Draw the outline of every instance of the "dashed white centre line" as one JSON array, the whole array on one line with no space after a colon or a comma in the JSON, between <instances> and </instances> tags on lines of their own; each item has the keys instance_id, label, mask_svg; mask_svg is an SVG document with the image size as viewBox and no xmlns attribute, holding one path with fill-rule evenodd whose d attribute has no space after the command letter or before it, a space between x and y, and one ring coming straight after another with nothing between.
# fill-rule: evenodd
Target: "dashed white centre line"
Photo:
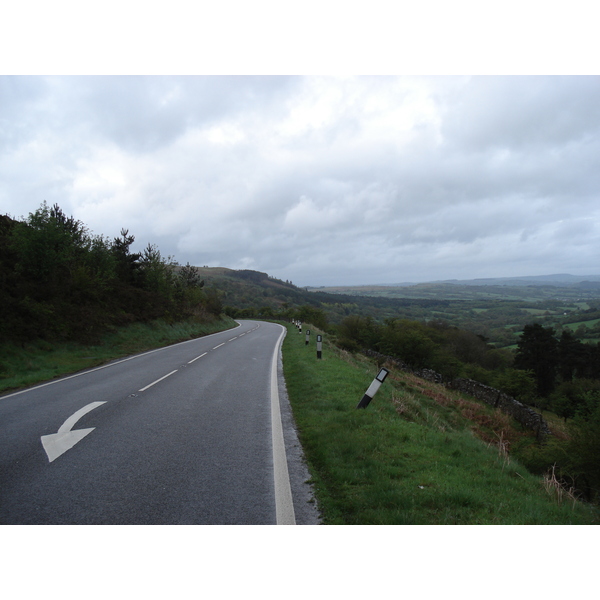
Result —
<instances>
[{"instance_id":1,"label":"dashed white centre line","mask_svg":"<svg viewBox=\"0 0 600 600\"><path fill-rule=\"evenodd\" d=\"M143 388L138 391L141 392L145 391L154 385L158 383L173 374L177 372L177 370L175 370L170 373L162 377L150 384Z\"/></svg>"},{"instance_id":2,"label":"dashed white centre line","mask_svg":"<svg viewBox=\"0 0 600 600\"><path fill-rule=\"evenodd\" d=\"M200 358L201 358L207 354L207 352L204 353L188 362L188 364L191 364Z\"/></svg>"},{"instance_id":3,"label":"dashed white centre line","mask_svg":"<svg viewBox=\"0 0 600 600\"><path fill-rule=\"evenodd\" d=\"M228 340L230 342L238 338L236 337L238 336L235 337Z\"/></svg>"},{"instance_id":4,"label":"dashed white centre line","mask_svg":"<svg viewBox=\"0 0 600 600\"><path fill-rule=\"evenodd\" d=\"M224 343L222 343L217 346L212 349L214 350L226 344Z\"/></svg>"}]
</instances>

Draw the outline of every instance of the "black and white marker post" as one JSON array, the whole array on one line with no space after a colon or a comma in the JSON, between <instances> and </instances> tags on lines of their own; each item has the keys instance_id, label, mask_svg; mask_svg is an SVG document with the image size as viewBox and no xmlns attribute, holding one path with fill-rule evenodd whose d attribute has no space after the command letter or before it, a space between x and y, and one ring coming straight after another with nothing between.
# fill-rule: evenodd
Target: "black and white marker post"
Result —
<instances>
[{"instance_id":1,"label":"black and white marker post","mask_svg":"<svg viewBox=\"0 0 600 600\"><path fill-rule=\"evenodd\" d=\"M317 359L321 359L322 357L322 335L317 335L317 340L316 344L317 352Z\"/></svg>"},{"instance_id":2,"label":"black and white marker post","mask_svg":"<svg viewBox=\"0 0 600 600\"><path fill-rule=\"evenodd\" d=\"M381 369L378 374L369 387L365 393L362 399L359 403L356 408L366 408L369 404L389 373L388 369L382 368Z\"/></svg>"},{"instance_id":3,"label":"black and white marker post","mask_svg":"<svg viewBox=\"0 0 600 600\"><path fill-rule=\"evenodd\" d=\"M309 345L310 330L307 330L306 332L305 345Z\"/></svg>"}]
</instances>

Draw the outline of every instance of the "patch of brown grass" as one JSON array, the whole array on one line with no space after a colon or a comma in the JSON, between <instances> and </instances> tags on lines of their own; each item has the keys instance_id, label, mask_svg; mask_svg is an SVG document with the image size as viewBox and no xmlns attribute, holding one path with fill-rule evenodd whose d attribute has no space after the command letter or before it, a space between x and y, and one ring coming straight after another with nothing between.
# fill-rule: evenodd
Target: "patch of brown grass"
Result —
<instances>
[{"instance_id":1,"label":"patch of brown grass","mask_svg":"<svg viewBox=\"0 0 600 600\"><path fill-rule=\"evenodd\" d=\"M527 437L531 435L514 427L512 418L498 409L493 409L478 401L464 398L458 393L449 390L442 385L429 382L409 373L403 373L399 376L391 373L390 376L392 380L399 382L410 389L431 399L441 406L453 408L462 418L471 422L471 428L474 434L487 444L498 446L501 456L507 456L511 445L523 437ZM410 411L400 397L394 403L399 414L406 414Z\"/></svg>"}]
</instances>

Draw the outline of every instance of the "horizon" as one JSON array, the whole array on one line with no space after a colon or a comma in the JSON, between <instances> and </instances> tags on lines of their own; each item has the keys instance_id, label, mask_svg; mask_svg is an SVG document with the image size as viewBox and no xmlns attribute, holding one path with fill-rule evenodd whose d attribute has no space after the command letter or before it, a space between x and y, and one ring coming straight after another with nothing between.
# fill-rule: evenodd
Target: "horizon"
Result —
<instances>
[{"instance_id":1,"label":"horizon","mask_svg":"<svg viewBox=\"0 0 600 600\"><path fill-rule=\"evenodd\" d=\"M588 273L584 275L577 275L570 273L551 273L545 274L499 277L479 277L463 279L448 279L417 281L407 281L384 283L380 282L370 283L336 284L324 284L319 286L307 284L298 284L287 278L277 277L267 272L259 269L234 269L222 266L205 266L201 267L196 264L196 268L204 268L225 269L234 271L239 270L248 270L263 273L272 278L291 283L299 288L312 288L314 289L325 288L382 287L408 286L429 283L469 282L495 280L542 279L553 281L560 281L556 278L570 278L576 281L600 280L600 273L596 274Z\"/></svg>"},{"instance_id":2,"label":"horizon","mask_svg":"<svg viewBox=\"0 0 600 600\"><path fill-rule=\"evenodd\" d=\"M407 281L390 283L361 283L351 284L314 286L310 285L306 286L297 286L300 287L319 288L324 287L338 288L349 287L391 287L400 286L400 287L430 283L471 282L476 281L499 280L530 279L547 279L555 277L571 277L577 280L584 281L591 279L596 279L600 280L600 274L575 275L567 273L550 273L552 274L497 277L479 277L464 279L447 279L420 281L415 281L411 282Z\"/></svg>"}]
</instances>

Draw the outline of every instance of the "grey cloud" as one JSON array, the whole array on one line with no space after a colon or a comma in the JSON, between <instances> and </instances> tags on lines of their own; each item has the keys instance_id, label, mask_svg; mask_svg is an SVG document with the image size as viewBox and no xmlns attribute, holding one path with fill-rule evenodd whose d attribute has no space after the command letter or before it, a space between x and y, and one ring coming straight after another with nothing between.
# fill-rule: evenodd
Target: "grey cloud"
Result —
<instances>
[{"instance_id":1,"label":"grey cloud","mask_svg":"<svg viewBox=\"0 0 600 600\"><path fill-rule=\"evenodd\" d=\"M191 127L199 127L254 110L273 109L274 104L295 84L294 79L265 77L140 77L127 77L121 76L86 79L69 82L77 89L84 89L85 99L80 110L91 110L96 130L124 147L136 151L146 151L171 142Z\"/></svg>"},{"instance_id":2,"label":"grey cloud","mask_svg":"<svg viewBox=\"0 0 600 600\"><path fill-rule=\"evenodd\" d=\"M40 106L43 102L48 87L41 78L29 77L5 76L0 78L0 150L7 151L21 145L31 139L39 130L40 122L43 118L43 110Z\"/></svg>"},{"instance_id":3,"label":"grey cloud","mask_svg":"<svg viewBox=\"0 0 600 600\"><path fill-rule=\"evenodd\" d=\"M600 78L567 76L501 77L484 76L472 78L458 96L450 99L445 107L444 125L442 130L449 143L476 151L491 147L511 148L516 150L551 144L560 145L581 140L596 134L600 129L600 103L596 101L600 95Z\"/></svg>"},{"instance_id":4,"label":"grey cloud","mask_svg":"<svg viewBox=\"0 0 600 600\"><path fill-rule=\"evenodd\" d=\"M597 78L493 78L107 77L0 78L0 203L13 214L17 205L33 211L43 199L55 201L99 233L114 235L127 226L143 247L150 241L182 262L260 269L300 284L361 283L589 270L593 272L598 238L598 192L600 181L600 90Z\"/></svg>"},{"instance_id":5,"label":"grey cloud","mask_svg":"<svg viewBox=\"0 0 600 600\"><path fill-rule=\"evenodd\" d=\"M297 78L283 77L197 77L113 76L91 77L83 76L61 77L0 77L1 122L3 127L2 141L6 142L9 126L14 130L13 137L31 135L42 126L66 132L78 130L83 125L86 136L107 138L130 151L148 151L173 141L190 127L200 127L227 117L268 109L275 114L284 107L285 99L298 83Z\"/></svg>"}]
</instances>

